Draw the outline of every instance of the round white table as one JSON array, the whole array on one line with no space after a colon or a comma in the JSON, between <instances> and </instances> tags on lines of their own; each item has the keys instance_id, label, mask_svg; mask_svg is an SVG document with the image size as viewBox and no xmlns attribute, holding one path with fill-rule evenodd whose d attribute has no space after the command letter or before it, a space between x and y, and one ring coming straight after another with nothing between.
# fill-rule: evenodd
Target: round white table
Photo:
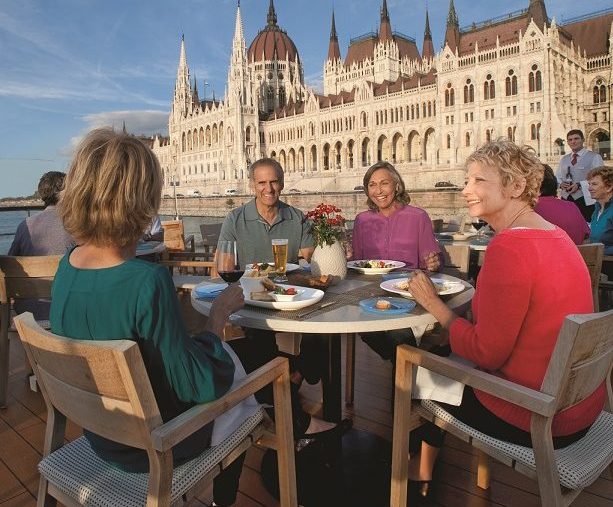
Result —
<instances>
[{"instance_id":1,"label":"round white table","mask_svg":"<svg viewBox=\"0 0 613 507\"><path fill-rule=\"evenodd\" d=\"M363 333L411 328L418 343L427 328L437 321L419 305L409 313L390 315L369 313L361 309L357 302L365 298L391 295L379 287L382 279L380 275L362 275L349 272L347 278L338 284L327 289L324 298L313 307L335 300L335 304L301 317L302 313L309 311L312 307L292 312L277 311L247 306L231 316L231 322L236 325L279 332L288 332L306 334L318 334L327 338L327 357L325 363L327 367L322 378L323 402L323 414L325 419L338 422L342 415L341 392L341 333ZM465 287L464 291L453 296L445 297L446 303L453 309L461 313L467 308L474 294L474 289L470 284L449 275L435 274L439 277L463 283ZM192 290L191 302L195 310L208 316L212 304L211 300L199 299Z\"/></svg>"}]
</instances>

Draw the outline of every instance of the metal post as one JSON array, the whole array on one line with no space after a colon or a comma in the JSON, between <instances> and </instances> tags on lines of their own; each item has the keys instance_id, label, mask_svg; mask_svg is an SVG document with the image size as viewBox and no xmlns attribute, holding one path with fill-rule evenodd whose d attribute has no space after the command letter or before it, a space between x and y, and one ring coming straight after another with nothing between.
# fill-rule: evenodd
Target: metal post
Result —
<instances>
[{"instance_id":1,"label":"metal post","mask_svg":"<svg viewBox=\"0 0 613 507\"><path fill-rule=\"evenodd\" d=\"M175 209L175 220L179 220L178 211L178 205L176 191L176 187L178 183L178 181L176 175L173 176L173 181L171 182L173 187L173 193Z\"/></svg>"}]
</instances>

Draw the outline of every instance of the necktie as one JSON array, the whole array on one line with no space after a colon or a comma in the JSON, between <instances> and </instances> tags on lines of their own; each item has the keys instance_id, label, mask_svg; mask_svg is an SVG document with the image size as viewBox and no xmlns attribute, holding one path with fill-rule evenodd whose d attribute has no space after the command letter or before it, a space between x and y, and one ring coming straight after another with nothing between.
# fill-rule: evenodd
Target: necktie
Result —
<instances>
[{"instance_id":1,"label":"necktie","mask_svg":"<svg viewBox=\"0 0 613 507\"><path fill-rule=\"evenodd\" d=\"M577 161L578 155L577 153L573 153L572 156L571 161L571 165L576 165Z\"/></svg>"}]
</instances>

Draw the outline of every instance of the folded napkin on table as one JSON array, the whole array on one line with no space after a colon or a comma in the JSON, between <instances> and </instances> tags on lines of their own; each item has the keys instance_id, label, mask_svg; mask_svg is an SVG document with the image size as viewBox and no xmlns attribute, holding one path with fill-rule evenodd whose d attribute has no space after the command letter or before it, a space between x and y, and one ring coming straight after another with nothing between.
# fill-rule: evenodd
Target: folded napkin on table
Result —
<instances>
[{"instance_id":1,"label":"folded napkin on table","mask_svg":"<svg viewBox=\"0 0 613 507\"><path fill-rule=\"evenodd\" d=\"M227 288L228 284L226 283L218 283L216 284L211 284L201 285L194 288L194 291L197 297L208 298L214 298Z\"/></svg>"}]
</instances>

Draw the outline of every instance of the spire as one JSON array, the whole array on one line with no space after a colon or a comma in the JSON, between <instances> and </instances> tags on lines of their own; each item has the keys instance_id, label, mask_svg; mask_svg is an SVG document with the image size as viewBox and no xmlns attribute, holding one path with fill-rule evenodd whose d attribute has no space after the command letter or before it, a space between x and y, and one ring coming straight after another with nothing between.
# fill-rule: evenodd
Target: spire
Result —
<instances>
[{"instance_id":1,"label":"spire","mask_svg":"<svg viewBox=\"0 0 613 507\"><path fill-rule=\"evenodd\" d=\"M447 21L447 26L455 26L459 27L459 23L454 4L454 0L450 0L449 11Z\"/></svg>"},{"instance_id":2,"label":"spire","mask_svg":"<svg viewBox=\"0 0 613 507\"><path fill-rule=\"evenodd\" d=\"M234 36L235 40L238 39L244 39L242 20L241 14L240 11L240 0L238 0L237 10L235 24L235 29Z\"/></svg>"},{"instance_id":3,"label":"spire","mask_svg":"<svg viewBox=\"0 0 613 507\"><path fill-rule=\"evenodd\" d=\"M422 50L422 58L434 58L434 50L429 20L429 14L426 9L426 16L425 25L424 38Z\"/></svg>"},{"instance_id":4,"label":"spire","mask_svg":"<svg viewBox=\"0 0 613 507\"><path fill-rule=\"evenodd\" d=\"M450 0L449 11L447 20L447 24L445 36L445 42L454 53L459 45L460 40L460 36L459 23L454 4L454 0Z\"/></svg>"},{"instance_id":5,"label":"spire","mask_svg":"<svg viewBox=\"0 0 613 507\"><path fill-rule=\"evenodd\" d=\"M387 0L383 0L381 11L380 27L379 32L379 40L381 41L392 40L392 33L391 26L387 4Z\"/></svg>"},{"instance_id":6,"label":"spire","mask_svg":"<svg viewBox=\"0 0 613 507\"><path fill-rule=\"evenodd\" d=\"M187 65L186 55L184 38L184 34L182 34L181 39L180 53L179 68L186 67Z\"/></svg>"},{"instance_id":7,"label":"spire","mask_svg":"<svg viewBox=\"0 0 613 507\"><path fill-rule=\"evenodd\" d=\"M125 121L125 120L123 121L122 132L124 134L128 133L127 132Z\"/></svg>"},{"instance_id":8,"label":"spire","mask_svg":"<svg viewBox=\"0 0 613 507\"><path fill-rule=\"evenodd\" d=\"M333 60L335 61L341 58L340 53L339 44L336 30L335 21L335 15L333 10L332 15L332 19L330 37L328 53L328 60Z\"/></svg>"},{"instance_id":9,"label":"spire","mask_svg":"<svg viewBox=\"0 0 613 507\"><path fill-rule=\"evenodd\" d=\"M267 18L267 22L269 26L273 26L277 25L277 16L276 14L273 0L270 0L269 8Z\"/></svg>"},{"instance_id":10,"label":"spire","mask_svg":"<svg viewBox=\"0 0 613 507\"><path fill-rule=\"evenodd\" d=\"M185 111L189 106L192 101L192 88L189 70L187 63L184 36L183 33L181 37L180 55L176 81L174 99L176 104L179 108L178 111Z\"/></svg>"},{"instance_id":11,"label":"spire","mask_svg":"<svg viewBox=\"0 0 613 507\"><path fill-rule=\"evenodd\" d=\"M528 20L533 19L536 25L543 31L545 25L548 24L548 17L544 0L530 0L528 11Z\"/></svg>"}]
</instances>

